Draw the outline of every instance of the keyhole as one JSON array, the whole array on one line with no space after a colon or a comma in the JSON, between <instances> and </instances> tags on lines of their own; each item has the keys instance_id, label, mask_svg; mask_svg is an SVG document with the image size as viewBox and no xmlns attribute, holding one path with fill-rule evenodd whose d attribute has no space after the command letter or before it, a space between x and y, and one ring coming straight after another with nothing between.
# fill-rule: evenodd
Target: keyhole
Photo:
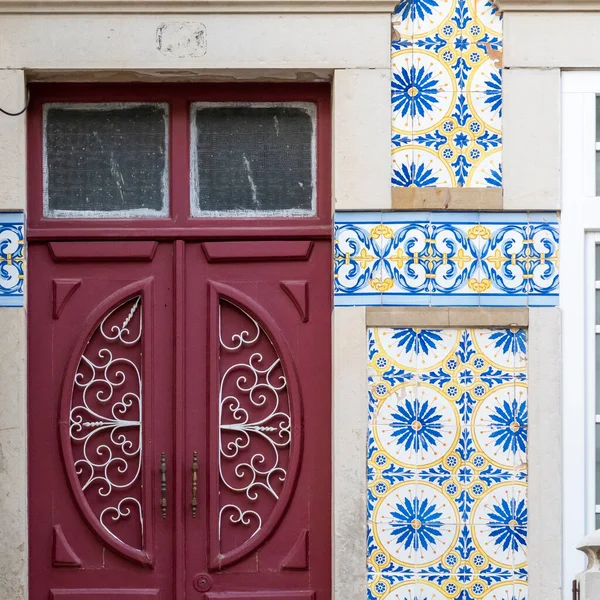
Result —
<instances>
[{"instance_id":1,"label":"keyhole","mask_svg":"<svg viewBox=\"0 0 600 600\"><path fill-rule=\"evenodd\" d=\"M198 574L194 580L194 588L201 592L205 592L209 590L212 586L212 581L211 577L207 574Z\"/></svg>"}]
</instances>

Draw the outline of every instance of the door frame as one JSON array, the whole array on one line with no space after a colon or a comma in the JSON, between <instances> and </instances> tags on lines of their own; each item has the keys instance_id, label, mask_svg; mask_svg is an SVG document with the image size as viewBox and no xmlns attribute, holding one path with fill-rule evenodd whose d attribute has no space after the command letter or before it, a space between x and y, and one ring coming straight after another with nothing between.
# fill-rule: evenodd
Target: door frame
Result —
<instances>
[{"instance_id":1,"label":"door frame","mask_svg":"<svg viewBox=\"0 0 600 600\"><path fill-rule=\"evenodd\" d=\"M233 77L236 81L329 81L333 83L332 110L332 190L336 210L391 209L389 134L391 127L389 49L390 16L397 1L332 0L293 2L278 0L219 2L157 1L132 11L135 0L120 3L96 1L58 3L42 13L34 2L19 1L19 7L1 5L7 53L0 62L3 99L2 107L16 112L26 104L26 83L34 81L215 81ZM6 383L0 390L0 404L3 408L0 439L3 448L13 458L7 465L2 482L10 494L0 513L0 529L8 543L2 559L6 574L0 585L0 596L17 600L27 598L26 444L26 308L0 309L0 326L12 343L1 367ZM363 600L366 574L363 545L365 523L362 515L355 521L355 500L367 486L359 466L351 457L362 452L362 440L350 418L334 424L334 446L345 440L352 453L337 452L333 464L335 539L333 551L334 595L345 600ZM1 117L0 172L3 182L0 205L22 223L27 199L25 116ZM207 53L194 56L194 48L165 54L157 46L157 32L162 26L181 23L203 26L207 34ZM346 497L339 494L349 479L361 486ZM60 45L47 44L48 35L63 41ZM345 385L346 373L341 381L334 381L334 390ZM126 46L114 42L127 38Z\"/></svg>"}]
</instances>

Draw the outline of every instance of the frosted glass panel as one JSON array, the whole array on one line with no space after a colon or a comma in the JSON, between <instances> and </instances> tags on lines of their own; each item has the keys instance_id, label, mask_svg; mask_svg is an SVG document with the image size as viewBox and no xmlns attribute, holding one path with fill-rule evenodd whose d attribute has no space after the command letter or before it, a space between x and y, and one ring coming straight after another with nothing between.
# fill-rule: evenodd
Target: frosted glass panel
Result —
<instances>
[{"instance_id":1,"label":"frosted glass panel","mask_svg":"<svg viewBox=\"0 0 600 600\"><path fill-rule=\"evenodd\" d=\"M192 110L192 186L191 211L194 216L309 216L315 214L315 152L314 148L315 108L310 104L219 104L195 104Z\"/></svg>"},{"instance_id":2,"label":"frosted glass panel","mask_svg":"<svg viewBox=\"0 0 600 600\"><path fill-rule=\"evenodd\" d=\"M51 217L92 217L163 216L168 214L168 180L167 153L168 105L135 104L73 104L69 105L46 105L45 110L44 137L45 167L45 191L44 214Z\"/></svg>"}]
</instances>

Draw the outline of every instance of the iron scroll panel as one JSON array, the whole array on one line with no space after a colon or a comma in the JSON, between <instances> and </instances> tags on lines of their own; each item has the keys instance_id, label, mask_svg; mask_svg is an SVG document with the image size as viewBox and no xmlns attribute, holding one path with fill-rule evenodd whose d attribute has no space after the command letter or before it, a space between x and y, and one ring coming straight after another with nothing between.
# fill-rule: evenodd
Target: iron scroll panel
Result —
<instances>
[{"instance_id":1,"label":"iron scroll panel","mask_svg":"<svg viewBox=\"0 0 600 600\"><path fill-rule=\"evenodd\" d=\"M209 569L221 569L241 560L261 546L277 527L286 510L296 485L301 461L303 432L300 388L292 356L283 339L283 334L269 314L253 299L229 286L212 282L209 286L211 319L210 344L210 435L211 470L209 484Z\"/></svg>"},{"instance_id":2,"label":"iron scroll panel","mask_svg":"<svg viewBox=\"0 0 600 600\"><path fill-rule=\"evenodd\" d=\"M148 500L145 481L143 414L143 362L147 353L144 325L148 323L152 278L127 286L104 301L95 309L83 328L83 335L75 346L65 372L60 415L60 431L63 460L72 493L87 524L101 540L119 554L141 564L152 564L152 559L148 551L151 520L146 518Z\"/></svg>"}]
</instances>

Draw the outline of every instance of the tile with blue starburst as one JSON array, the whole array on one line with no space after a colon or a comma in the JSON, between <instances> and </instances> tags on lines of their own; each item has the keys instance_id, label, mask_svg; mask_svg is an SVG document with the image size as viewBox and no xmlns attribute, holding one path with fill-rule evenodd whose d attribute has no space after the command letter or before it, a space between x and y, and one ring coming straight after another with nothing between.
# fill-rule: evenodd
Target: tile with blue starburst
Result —
<instances>
[{"instance_id":1,"label":"tile with blue starburst","mask_svg":"<svg viewBox=\"0 0 600 600\"><path fill-rule=\"evenodd\" d=\"M375 598L398 598L417 589L447 599L483 598L492 592L518 588L519 594L527 594L527 532L528 524L526 459L527 434L527 341L524 329L442 329L370 328L368 332L370 426L368 438L368 571L371 575L368 594Z\"/></svg>"},{"instance_id":2,"label":"tile with blue starburst","mask_svg":"<svg viewBox=\"0 0 600 600\"><path fill-rule=\"evenodd\" d=\"M502 187L501 151L502 81L502 19L495 6L480 0L402 0L393 15L392 66L392 121L393 185L403 187Z\"/></svg>"}]
</instances>

